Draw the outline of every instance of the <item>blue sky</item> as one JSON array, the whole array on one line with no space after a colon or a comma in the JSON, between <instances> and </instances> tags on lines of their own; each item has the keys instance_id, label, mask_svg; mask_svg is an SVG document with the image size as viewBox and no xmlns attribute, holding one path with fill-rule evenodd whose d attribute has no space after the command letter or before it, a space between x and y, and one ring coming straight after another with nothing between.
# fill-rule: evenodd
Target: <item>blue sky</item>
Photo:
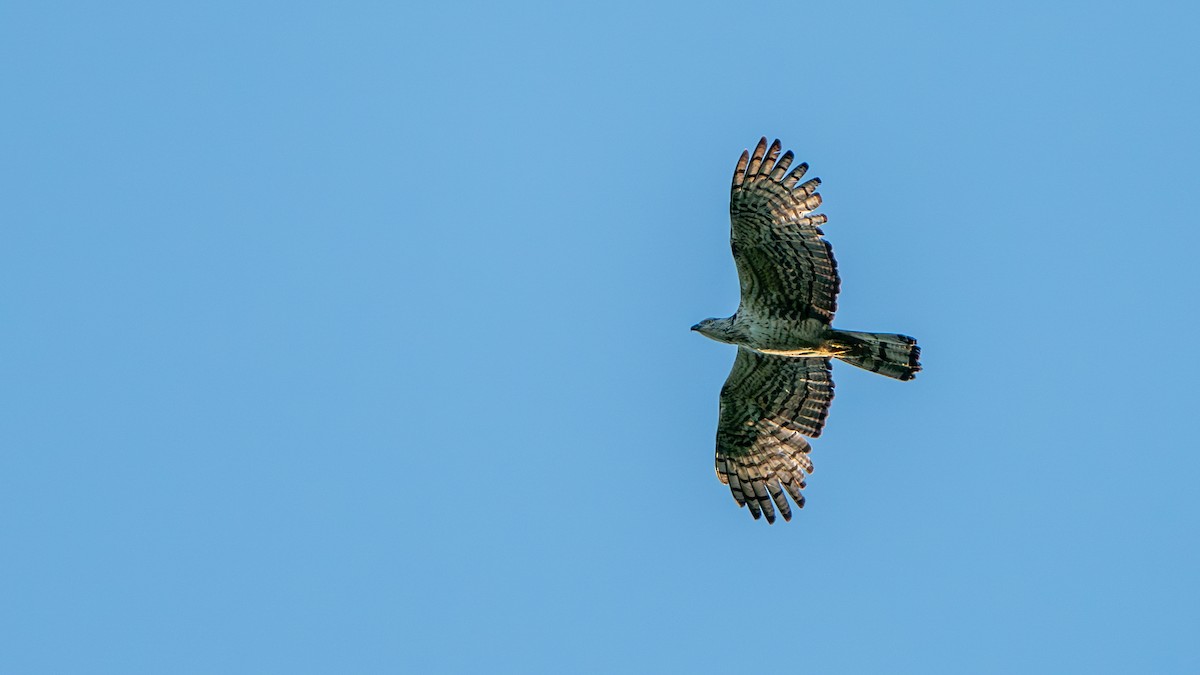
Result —
<instances>
[{"instance_id":1,"label":"blue sky","mask_svg":"<svg viewBox=\"0 0 1200 675\"><path fill-rule=\"evenodd\" d=\"M815 673L1197 672L1195 629L1200 620L1196 421L1196 157L1200 153L1197 18L1190 2L1015 3L427 3L417 8L388 3L8 3L0 8L0 178L0 317L0 445L0 671L105 673L702 672L776 668ZM753 522L712 472L717 398L735 351L687 331L697 320L734 311L738 285L728 247L728 184L737 155L763 135L778 137L819 175L844 286L837 323L844 328L904 332L921 339L925 372L905 384L839 365L828 430L815 444L807 507L790 523Z\"/></svg>"}]
</instances>

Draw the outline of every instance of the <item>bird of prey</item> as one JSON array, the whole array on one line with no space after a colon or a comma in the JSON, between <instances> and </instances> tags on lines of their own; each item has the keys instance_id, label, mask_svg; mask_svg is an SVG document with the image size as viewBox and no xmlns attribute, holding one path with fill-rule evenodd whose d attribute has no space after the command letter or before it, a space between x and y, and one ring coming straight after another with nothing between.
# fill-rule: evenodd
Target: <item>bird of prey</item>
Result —
<instances>
[{"instance_id":1,"label":"bird of prey","mask_svg":"<svg viewBox=\"0 0 1200 675\"><path fill-rule=\"evenodd\" d=\"M792 168L793 152L781 152L779 139L768 145L764 136L752 154L744 150L733 174L731 201L731 245L740 283L740 304L733 317L705 319L691 328L709 338L739 346L732 370L721 391L716 447L717 478L728 485L739 507L746 506L755 520L763 515L773 524L777 510L788 521L792 512L785 493L802 509L806 475L813 471L808 440L821 434L833 395L831 358L896 379L911 380L920 369L917 341L905 335L836 330L832 325L840 283L832 250L819 227L828 219L812 212L821 205L817 177L801 183L808 166L804 162Z\"/></svg>"}]
</instances>

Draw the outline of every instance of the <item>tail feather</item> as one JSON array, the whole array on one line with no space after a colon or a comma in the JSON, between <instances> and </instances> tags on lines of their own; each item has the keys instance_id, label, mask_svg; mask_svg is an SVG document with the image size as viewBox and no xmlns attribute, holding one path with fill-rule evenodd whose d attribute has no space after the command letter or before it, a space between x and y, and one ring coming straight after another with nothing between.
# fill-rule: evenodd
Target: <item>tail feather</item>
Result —
<instances>
[{"instance_id":1,"label":"tail feather","mask_svg":"<svg viewBox=\"0 0 1200 675\"><path fill-rule=\"evenodd\" d=\"M834 341L846 350L839 358L843 361L861 368L900 380L912 380L921 369L919 361L920 351L915 339L906 335L845 331L835 331Z\"/></svg>"}]
</instances>

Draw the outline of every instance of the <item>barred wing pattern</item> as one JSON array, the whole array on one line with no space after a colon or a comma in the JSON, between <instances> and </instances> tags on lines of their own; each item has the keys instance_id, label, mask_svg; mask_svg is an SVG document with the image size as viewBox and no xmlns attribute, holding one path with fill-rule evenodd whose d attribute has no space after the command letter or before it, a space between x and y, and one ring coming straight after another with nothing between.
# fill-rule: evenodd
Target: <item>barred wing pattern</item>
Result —
<instances>
[{"instance_id":1,"label":"barred wing pattern","mask_svg":"<svg viewBox=\"0 0 1200 675\"><path fill-rule=\"evenodd\" d=\"M789 170L794 157L790 150L780 156L781 144L777 139L769 147L764 136L752 154L743 151L734 173L731 198L731 243L741 286L741 312L745 311L761 317L800 320L814 317L829 325L833 318L840 282L831 248L819 226L828 220L823 214L808 215L821 204L821 196L815 191L821 182L817 177L797 185L809 167L804 162Z\"/></svg>"},{"instance_id":2,"label":"barred wing pattern","mask_svg":"<svg viewBox=\"0 0 1200 675\"><path fill-rule=\"evenodd\" d=\"M774 523L776 507L785 520L791 520L791 509L784 493L789 494L800 509L804 504L805 477L814 470L808 455L811 447L805 437L820 436L833 395L830 360L826 358L800 358L768 355L740 346L732 370L721 391L719 424L717 435L716 472L721 482L728 484L737 503L748 508L756 520L764 513L768 522Z\"/></svg>"}]
</instances>

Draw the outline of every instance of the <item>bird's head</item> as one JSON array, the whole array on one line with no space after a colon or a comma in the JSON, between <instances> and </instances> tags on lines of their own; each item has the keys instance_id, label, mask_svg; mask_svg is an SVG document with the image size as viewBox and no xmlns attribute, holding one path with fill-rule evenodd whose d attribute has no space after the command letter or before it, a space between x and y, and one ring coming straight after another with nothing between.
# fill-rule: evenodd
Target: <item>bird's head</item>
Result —
<instances>
[{"instance_id":1,"label":"bird's head","mask_svg":"<svg viewBox=\"0 0 1200 675\"><path fill-rule=\"evenodd\" d=\"M736 344L737 335L732 324L732 318L708 318L693 326L691 330L696 331L709 338L720 342Z\"/></svg>"}]
</instances>

